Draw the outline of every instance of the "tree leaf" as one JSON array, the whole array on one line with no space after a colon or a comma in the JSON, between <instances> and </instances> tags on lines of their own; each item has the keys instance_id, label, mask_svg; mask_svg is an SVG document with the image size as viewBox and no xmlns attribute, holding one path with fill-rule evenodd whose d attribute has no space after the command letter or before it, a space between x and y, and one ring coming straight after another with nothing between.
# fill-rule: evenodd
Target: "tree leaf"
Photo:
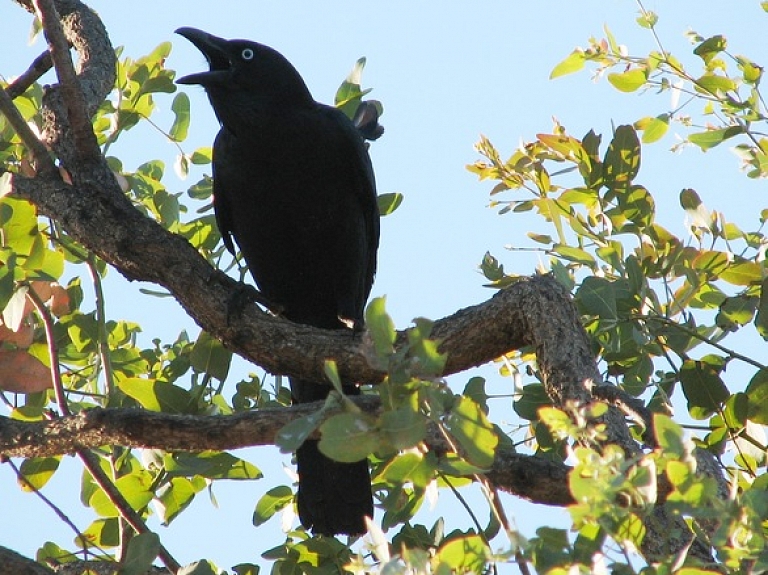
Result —
<instances>
[{"instance_id":1,"label":"tree leaf","mask_svg":"<svg viewBox=\"0 0 768 575\"><path fill-rule=\"evenodd\" d=\"M177 571L176 575L216 575L218 571L214 567L208 560L202 560L190 564L183 567Z\"/></svg>"},{"instance_id":2,"label":"tree leaf","mask_svg":"<svg viewBox=\"0 0 768 575\"><path fill-rule=\"evenodd\" d=\"M688 408L691 416L697 419L702 419L719 410L730 394L727 388L716 371L711 367L702 361L686 360L680 370L680 378L685 396L688 401Z\"/></svg>"},{"instance_id":3,"label":"tree leaf","mask_svg":"<svg viewBox=\"0 0 768 575\"><path fill-rule=\"evenodd\" d=\"M394 193L387 193L378 195L377 200L380 217L386 216L392 214L401 204L404 198L403 194L396 192Z\"/></svg>"},{"instance_id":4,"label":"tree leaf","mask_svg":"<svg viewBox=\"0 0 768 575\"><path fill-rule=\"evenodd\" d=\"M126 500L133 509L142 509L153 499L154 493L152 490L152 478L148 471L141 471L128 474L121 477L116 480L115 485ZM88 502L97 514L103 517L119 517L119 512L104 492L99 488L93 494Z\"/></svg>"},{"instance_id":5,"label":"tree leaf","mask_svg":"<svg viewBox=\"0 0 768 575\"><path fill-rule=\"evenodd\" d=\"M576 301L583 313L596 316L602 319L614 320L618 319L617 305L616 300L615 285L607 279L593 276L585 278L575 295Z\"/></svg>"},{"instance_id":6,"label":"tree leaf","mask_svg":"<svg viewBox=\"0 0 768 575\"><path fill-rule=\"evenodd\" d=\"M535 421L539 420L538 411L540 407L552 405L551 399L546 393L542 384L536 383L524 386L522 396L514 402L513 409L521 418L531 421Z\"/></svg>"},{"instance_id":7,"label":"tree leaf","mask_svg":"<svg viewBox=\"0 0 768 575\"><path fill-rule=\"evenodd\" d=\"M379 435L371 421L369 416L363 413L348 413L333 415L323 423L320 428L322 435L318 446L321 452L328 457L337 461L350 463L362 460L378 449L380 442Z\"/></svg>"},{"instance_id":8,"label":"tree leaf","mask_svg":"<svg viewBox=\"0 0 768 575\"><path fill-rule=\"evenodd\" d=\"M269 520L273 516L287 505L292 503L293 499L293 492L291 488L282 484L269 490L258 500L253 516L253 525L257 527Z\"/></svg>"},{"instance_id":9,"label":"tree leaf","mask_svg":"<svg viewBox=\"0 0 768 575\"><path fill-rule=\"evenodd\" d=\"M740 126L733 126L726 128L716 129L690 134L687 139L692 143L696 145L704 151L712 148L720 144L724 141L743 133L743 128Z\"/></svg>"},{"instance_id":10,"label":"tree leaf","mask_svg":"<svg viewBox=\"0 0 768 575\"><path fill-rule=\"evenodd\" d=\"M58 469L61 459L60 455L55 457L39 457L26 459L21 463L20 472L25 481L20 481L20 487L25 491L29 491L33 488L37 490L41 489L49 480Z\"/></svg>"},{"instance_id":11,"label":"tree leaf","mask_svg":"<svg viewBox=\"0 0 768 575\"><path fill-rule=\"evenodd\" d=\"M742 286L748 286L762 282L763 276L762 265L752 261L740 261L730 265L719 274L721 279L733 285Z\"/></svg>"},{"instance_id":12,"label":"tree leaf","mask_svg":"<svg viewBox=\"0 0 768 575\"><path fill-rule=\"evenodd\" d=\"M392 411L386 411L380 416L379 427L382 435L382 439L386 440L395 450L407 449L416 445L424 439L427 430L425 417L410 406L404 406Z\"/></svg>"},{"instance_id":13,"label":"tree leaf","mask_svg":"<svg viewBox=\"0 0 768 575\"><path fill-rule=\"evenodd\" d=\"M627 189L637 175L640 167L641 157L641 146L634 127L630 125L622 125L617 127L613 138L607 149L603 163L605 185L612 190Z\"/></svg>"},{"instance_id":14,"label":"tree leaf","mask_svg":"<svg viewBox=\"0 0 768 575\"><path fill-rule=\"evenodd\" d=\"M574 50L572 53L554 67L550 74L549 79L552 79L579 71L584 67L585 61L585 56L582 50Z\"/></svg>"},{"instance_id":15,"label":"tree leaf","mask_svg":"<svg viewBox=\"0 0 768 575\"><path fill-rule=\"evenodd\" d=\"M315 431L322 421L323 417L322 411L318 411L306 416L296 419L282 427L275 436L275 445L279 448L282 453L290 453L295 451L303 444L307 437Z\"/></svg>"},{"instance_id":16,"label":"tree leaf","mask_svg":"<svg viewBox=\"0 0 768 575\"><path fill-rule=\"evenodd\" d=\"M748 417L752 422L764 425L768 425L768 369L764 368L758 371L751 379L744 392L748 399Z\"/></svg>"},{"instance_id":17,"label":"tree leaf","mask_svg":"<svg viewBox=\"0 0 768 575\"><path fill-rule=\"evenodd\" d=\"M219 380L223 382L226 378L228 374L232 358L232 352L225 348L220 341L212 337L202 329L193 349L190 358L193 367L199 371L207 373Z\"/></svg>"},{"instance_id":18,"label":"tree leaf","mask_svg":"<svg viewBox=\"0 0 768 575\"><path fill-rule=\"evenodd\" d=\"M189 98L185 92L179 92L174 98L171 107L171 109L174 114L174 121L169 131L169 135L174 142L181 142L186 139L190 122L190 102Z\"/></svg>"},{"instance_id":19,"label":"tree leaf","mask_svg":"<svg viewBox=\"0 0 768 575\"><path fill-rule=\"evenodd\" d=\"M125 559L120 570L121 575L142 575L148 572L159 551L160 545L160 541L158 535L152 532L147 532L133 536L129 541Z\"/></svg>"},{"instance_id":20,"label":"tree leaf","mask_svg":"<svg viewBox=\"0 0 768 575\"><path fill-rule=\"evenodd\" d=\"M475 402L466 397L460 397L451 410L445 424L450 433L456 438L466 453L466 459L472 464L485 469L490 468L493 462L498 441L498 437L493 426L487 418L485 414Z\"/></svg>"},{"instance_id":21,"label":"tree leaf","mask_svg":"<svg viewBox=\"0 0 768 575\"><path fill-rule=\"evenodd\" d=\"M635 123L635 128L643 131L643 135L641 141L646 144L653 143L659 140L667 133L669 126L669 114L663 114L655 117L649 117Z\"/></svg>"},{"instance_id":22,"label":"tree leaf","mask_svg":"<svg viewBox=\"0 0 768 575\"><path fill-rule=\"evenodd\" d=\"M479 573L483 572L490 554L489 550L480 535L468 535L454 538L443 544L436 553L436 560L440 562L435 573L461 573L470 572Z\"/></svg>"},{"instance_id":23,"label":"tree leaf","mask_svg":"<svg viewBox=\"0 0 768 575\"><path fill-rule=\"evenodd\" d=\"M385 297L373 298L366 309L365 315L366 323L366 328L372 339L376 353L379 358L385 359L395 351L393 346L396 336L393 320L387 314L385 309L386 301Z\"/></svg>"},{"instance_id":24,"label":"tree leaf","mask_svg":"<svg viewBox=\"0 0 768 575\"><path fill-rule=\"evenodd\" d=\"M637 90L645 84L648 78L648 71L644 68L633 68L633 69L620 73L611 73L607 75L607 79L614 87L620 91L629 93Z\"/></svg>"},{"instance_id":25,"label":"tree leaf","mask_svg":"<svg viewBox=\"0 0 768 575\"><path fill-rule=\"evenodd\" d=\"M244 460L226 452L210 451L206 451L199 453L183 453L167 454L163 461L167 473L173 477L179 476L186 477L197 475L211 479L250 480L260 479L263 475L256 466Z\"/></svg>"},{"instance_id":26,"label":"tree leaf","mask_svg":"<svg viewBox=\"0 0 768 575\"><path fill-rule=\"evenodd\" d=\"M189 392L173 384L161 381L145 379L137 377L131 377L118 381L117 385L125 394L139 402L144 408L153 411L169 413L189 413L192 406L192 397Z\"/></svg>"},{"instance_id":27,"label":"tree leaf","mask_svg":"<svg viewBox=\"0 0 768 575\"><path fill-rule=\"evenodd\" d=\"M705 63L709 63L717 54L725 50L727 46L727 40L721 35L717 35L709 38L700 43L692 52L703 59Z\"/></svg>"}]
</instances>

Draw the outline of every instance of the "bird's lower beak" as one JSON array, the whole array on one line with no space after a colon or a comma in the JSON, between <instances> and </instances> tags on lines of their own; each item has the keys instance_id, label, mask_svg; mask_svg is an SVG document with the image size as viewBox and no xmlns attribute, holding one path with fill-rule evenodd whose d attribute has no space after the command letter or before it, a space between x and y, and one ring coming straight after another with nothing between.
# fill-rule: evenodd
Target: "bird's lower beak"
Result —
<instances>
[{"instance_id":1,"label":"bird's lower beak","mask_svg":"<svg viewBox=\"0 0 768 575\"><path fill-rule=\"evenodd\" d=\"M227 45L227 40L191 27L183 27L176 30L175 32L189 40L204 55L210 66L210 70L181 77L175 81L179 84L194 84L205 85L217 82L225 76L230 68L230 60L226 49Z\"/></svg>"}]
</instances>

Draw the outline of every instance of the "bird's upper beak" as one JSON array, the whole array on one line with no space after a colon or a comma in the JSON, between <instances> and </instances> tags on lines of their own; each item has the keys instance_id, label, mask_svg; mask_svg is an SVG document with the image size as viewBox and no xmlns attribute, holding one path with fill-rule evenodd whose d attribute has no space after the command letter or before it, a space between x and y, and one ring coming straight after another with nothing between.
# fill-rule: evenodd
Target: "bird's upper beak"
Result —
<instances>
[{"instance_id":1,"label":"bird's upper beak","mask_svg":"<svg viewBox=\"0 0 768 575\"><path fill-rule=\"evenodd\" d=\"M190 27L181 27L174 32L186 38L200 50L208 62L210 67L209 71L187 75L177 79L176 84L198 84L203 86L223 80L227 76L231 66L228 50L228 41L198 29Z\"/></svg>"}]
</instances>

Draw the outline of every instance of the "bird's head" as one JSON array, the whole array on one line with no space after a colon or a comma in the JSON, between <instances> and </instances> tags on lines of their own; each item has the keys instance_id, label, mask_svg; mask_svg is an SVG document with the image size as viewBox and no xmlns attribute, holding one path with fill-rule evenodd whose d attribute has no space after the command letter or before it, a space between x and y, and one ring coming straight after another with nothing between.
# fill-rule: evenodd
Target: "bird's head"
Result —
<instances>
[{"instance_id":1,"label":"bird's head","mask_svg":"<svg viewBox=\"0 0 768 575\"><path fill-rule=\"evenodd\" d=\"M192 27L183 27L176 30L178 34L186 38L202 52L209 64L208 71L188 75L175 80L180 84L196 84L204 87L220 122L232 130L239 124L247 123L251 115L285 107L312 105L313 100L302 78L290 62L277 51L265 45L246 40L227 40Z\"/></svg>"}]
</instances>

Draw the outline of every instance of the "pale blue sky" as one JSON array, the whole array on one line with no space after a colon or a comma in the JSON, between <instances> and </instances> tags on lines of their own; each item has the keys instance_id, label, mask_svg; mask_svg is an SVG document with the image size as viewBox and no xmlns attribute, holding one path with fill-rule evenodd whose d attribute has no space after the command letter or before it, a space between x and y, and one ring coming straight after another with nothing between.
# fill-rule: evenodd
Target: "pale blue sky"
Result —
<instances>
[{"instance_id":1,"label":"pale blue sky","mask_svg":"<svg viewBox=\"0 0 768 575\"><path fill-rule=\"evenodd\" d=\"M383 220L379 270L372 295L387 295L389 309L401 329L415 316L438 318L491 296L476 268L487 249L500 258L509 272L533 274L537 257L503 250L505 245L530 246L526 231L548 232L542 222L520 216L499 216L487 207L489 184L479 183L464 167L478 158L472 146L483 133L507 156L519 142L551 129L553 115L576 137L592 129L607 136L612 126L668 111L668 98L618 94L604 80L593 84L588 71L549 82L549 71L577 45L584 46L590 36L602 37L604 23L636 55L655 49L651 35L636 25L637 4L631 0L430 2L361 3L341 1L319 3L206 1L170 2L119 2L100 0L91 4L103 17L115 45L125 45L124 55L139 57L165 40L175 44L167 65L182 74L201 70L206 64L194 47L172 33L179 26L195 26L225 37L250 38L275 47L293 62L318 100L330 103L337 87L360 55L368 58L363 82L384 105L385 136L370 148L380 192L402 191L406 198L399 211ZM258 529L249 525L253 507L264 490L287 480L270 449L253 449L245 455L266 472L264 481L215 485L218 511L201 496L188 514L159 535L183 564L207 556L226 568L241 561L258 561L257 553L282 540L275 521ZM725 147L705 154L691 148L675 156L667 151L674 142L674 128L661 142L645 148L639 180L655 195L660 222L683 236L683 214L676 201L681 188L695 188L709 208L721 210L746 229L755 229L757 214L764 205L765 182L752 182L737 172L737 159ZM645 4L660 15L658 30L667 48L686 62L695 62L683 33L691 28L706 36L722 32L731 40L730 50L766 64L765 31L768 17L755 1L657 0ZM41 542L50 539L69 546L73 536L34 496L20 493L8 466L0 466L0 507L16 519L0 523L0 543L32 555ZM198 330L179 309L139 294L114 271L109 278L109 315L141 322L147 337L174 337L180 329ZM30 16L7 0L0 7L0 74L7 77L21 73L43 45L27 46ZM162 157L167 163L166 185L171 192L183 191L199 174L182 183L172 174L174 148L152 130L137 130L112 150L130 170L146 160ZM77 465L67 457L67 465L45 490L83 529L91 519L79 509ZM202 90L191 88L192 124L185 150L210 145L218 127ZM528 537L550 515L507 496L504 504ZM437 513L447 513L456 527L470 525L449 493L441 493ZM510 384L487 367L481 371L494 393L509 393ZM516 422L507 400L500 400L493 409L499 420ZM462 374L453 379L458 388L473 374ZM157 100L168 109L172 99Z\"/></svg>"}]
</instances>

